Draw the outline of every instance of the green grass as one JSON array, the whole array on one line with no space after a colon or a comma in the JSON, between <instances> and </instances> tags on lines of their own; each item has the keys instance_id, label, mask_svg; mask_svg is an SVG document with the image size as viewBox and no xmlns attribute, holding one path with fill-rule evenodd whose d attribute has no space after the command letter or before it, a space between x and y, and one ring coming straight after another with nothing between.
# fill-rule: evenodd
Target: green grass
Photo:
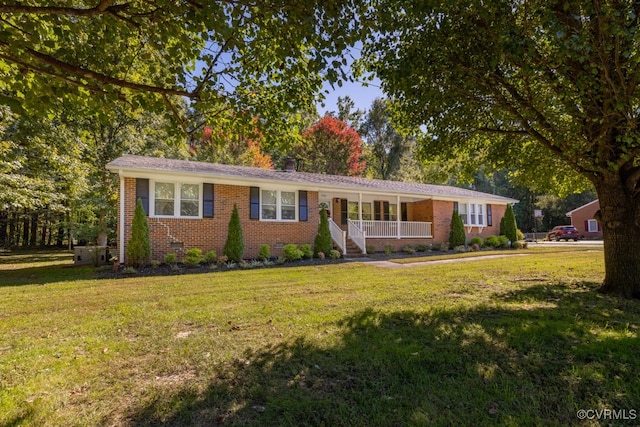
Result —
<instances>
[{"instance_id":1,"label":"green grass","mask_svg":"<svg viewBox=\"0 0 640 427\"><path fill-rule=\"evenodd\" d=\"M640 339L640 302L617 299L594 292L603 277L603 253L591 251L531 252L527 256L415 267L399 270L354 263L163 277L95 280L90 269L68 268L69 260L55 255L32 264L27 256L0 256L0 425L216 425L458 425L636 425L638 420L578 420L577 409L640 410ZM24 270L34 279L23 279Z\"/></svg>"}]
</instances>

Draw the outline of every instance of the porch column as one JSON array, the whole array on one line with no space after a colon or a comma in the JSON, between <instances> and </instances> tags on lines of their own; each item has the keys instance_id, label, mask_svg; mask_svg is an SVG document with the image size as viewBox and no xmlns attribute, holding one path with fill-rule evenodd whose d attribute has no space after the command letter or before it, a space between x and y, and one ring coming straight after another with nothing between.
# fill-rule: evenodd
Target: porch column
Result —
<instances>
[{"instance_id":1,"label":"porch column","mask_svg":"<svg viewBox=\"0 0 640 427\"><path fill-rule=\"evenodd\" d=\"M358 201L358 210L359 227L362 231L363 227L362 222L362 193L358 193L359 198Z\"/></svg>"},{"instance_id":2,"label":"porch column","mask_svg":"<svg viewBox=\"0 0 640 427\"><path fill-rule=\"evenodd\" d=\"M401 240L401 206L400 197L398 194L396 197L396 201L397 205L396 210L397 232L397 238Z\"/></svg>"}]
</instances>

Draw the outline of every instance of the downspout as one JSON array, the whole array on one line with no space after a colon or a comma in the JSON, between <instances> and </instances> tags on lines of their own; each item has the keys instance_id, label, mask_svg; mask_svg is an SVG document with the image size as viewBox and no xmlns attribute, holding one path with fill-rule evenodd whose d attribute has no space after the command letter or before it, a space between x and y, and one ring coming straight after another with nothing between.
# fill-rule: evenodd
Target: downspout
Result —
<instances>
[{"instance_id":1,"label":"downspout","mask_svg":"<svg viewBox=\"0 0 640 427\"><path fill-rule=\"evenodd\" d=\"M125 250L124 244L125 234L125 180L122 174L122 170L119 171L120 185L120 211L118 220L119 226L119 256L118 261L122 264L124 264Z\"/></svg>"}]
</instances>

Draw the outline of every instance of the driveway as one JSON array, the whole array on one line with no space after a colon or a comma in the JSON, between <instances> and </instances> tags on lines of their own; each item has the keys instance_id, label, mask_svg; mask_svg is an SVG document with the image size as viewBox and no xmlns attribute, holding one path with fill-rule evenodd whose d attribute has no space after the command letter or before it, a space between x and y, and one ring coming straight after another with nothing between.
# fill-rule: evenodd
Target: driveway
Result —
<instances>
[{"instance_id":1,"label":"driveway","mask_svg":"<svg viewBox=\"0 0 640 427\"><path fill-rule=\"evenodd\" d=\"M581 247L588 246L603 247L603 240L578 240L577 242L571 241L558 241L560 242L552 241L545 241L539 240L536 242L532 242L534 241L529 242L529 245L534 246L538 245L553 246L576 246Z\"/></svg>"}]
</instances>

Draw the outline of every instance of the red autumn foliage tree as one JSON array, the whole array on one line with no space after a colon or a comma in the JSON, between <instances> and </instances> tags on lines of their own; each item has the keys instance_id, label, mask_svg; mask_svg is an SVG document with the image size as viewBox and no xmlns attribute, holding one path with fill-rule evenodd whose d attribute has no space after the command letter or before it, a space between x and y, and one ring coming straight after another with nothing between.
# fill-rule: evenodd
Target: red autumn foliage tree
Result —
<instances>
[{"instance_id":1,"label":"red autumn foliage tree","mask_svg":"<svg viewBox=\"0 0 640 427\"><path fill-rule=\"evenodd\" d=\"M201 137L191 142L190 149L191 155L195 160L226 164L248 166L263 168L268 169L273 169L273 164L271 156L263 152L262 147L262 136L257 130L250 135L246 134L231 135L227 132L215 131L209 126L204 126Z\"/></svg>"},{"instance_id":2,"label":"red autumn foliage tree","mask_svg":"<svg viewBox=\"0 0 640 427\"><path fill-rule=\"evenodd\" d=\"M363 157L362 141L357 131L350 127L344 122L331 116L327 115L317 123L305 131L302 135L302 141L296 151L296 157L302 160L302 170L308 172L323 173L337 175L360 176L365 169L366 163Z\"/></svg>"}]
</instances>

